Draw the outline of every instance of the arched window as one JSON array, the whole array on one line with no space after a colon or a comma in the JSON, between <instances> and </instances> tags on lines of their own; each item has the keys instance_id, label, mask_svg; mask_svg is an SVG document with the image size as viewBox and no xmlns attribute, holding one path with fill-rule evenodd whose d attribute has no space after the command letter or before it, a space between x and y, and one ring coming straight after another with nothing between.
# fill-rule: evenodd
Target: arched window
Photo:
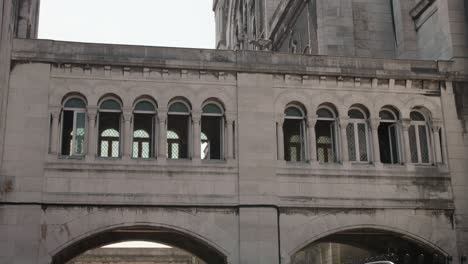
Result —
<instances>
[{"instance_id":1,"label":"arched window","mask_svg":"<svg viewBox=\"0 0 468 264\"><path fill-rule=\"evenodd\" d=\"M379 114L380 120L380 124L378 128L378 132L380 152L380 158L382 163L387 164L397 164L401 162L401 154L400 134L398 126L398 116L397 111L391 108L383 108Z\"/></svg>"},{"instance_id":2,"label":"arched window","mask_svg":"<svg viewBox=\"0 0 468 264\"><path fill-rule=\"evenodd\" d=\"M217 160L221 160L223 158L224 126L224 112L222 107L218 104L213 102L204 105L202 109L201 128L201 159ZM205 143L203 137L203 136L207 137Z\"/></svg>"},{"instance_id":3,"label":"arched window","mask_svg":"<svg viewBox=\"0 0 468 264\"><path fill-rule=\"evenodd\" d=\"M413 110L410 114L411 123L408 131L409 135L410 146L411 156L411 162L419 164L430 164L430 150L428 122L427 118L423 112L415 110Z\"/></svg>"},{"instance_id":4,"label":"arched window","mask_svg":"<svg viewBox=\"0 0 468 264\"><path fill-rule=\"evenodd\" d=\"M189 158L190 126L190 114L191 110L188 104L182 101L176 101L169 105L168 114L167 128L168 132L167 142L168 148L168 159L185 159ZM177 139L175 142L172 136L177 135ZM168 133L172 130L172 134Z\"/></svg>"},{"instance_id":5,"label":"arched window","mask_svg":"<svg viewBox=\"0 0 468 264\"><path fill-rule=\"evenodd\" d=\"M155 105L151 102L147 100L143 100L138 102L135 106L133 116L134 116L133 133L133 158L155 158L155 127L156 109Z\"/></svg>"},{"instance_id":6,"label":"arched window","mask_svg":"<svg viewBox=\"0 0 468 264\"><path fill-rule=\"evenodd\" d=\"M78 97L74 97L67 100L63 106L62 121L62 136L61 155L68 156L80 156L85 154L85 147L86 125L86 104L84 100Z\"/></svg>"},{"instance_id":7,"label":"arched window","mask_svg":"<svg viewBox=\"0 0 468 264\"><path fill-rule=\"evenodd\" d=\"M305 142L305 137L306 133L305 128L305 120L306 116L304 111L301 107L295 106L289 106L285 111L285 118L283 126L284 146L285 161L296 162L306 161Z\"/></svg>"},{"instance_id":8,"label":"arched window","mask_svg":"<svg viewBox=\"0 0 468 264\"><path fill-rule=\"evenodd\" d=\"M319 162L324 163L332 163L337 162L337 137L336 135L337 131L336 127L337 127L336 119L337 119L336 111L332 107L327 105L322 105L317 111L317 115L318 119L315 127L316 133L316 144L317 158Z\"/></svg>"},{"instance_id":9,"label":"arched window","mask_svg":"<svg viewBox=\"0 0 468 264\"><path fill-rule=\"evenodd\" d=\"M120 157L121 127L121 104L117 101L113 99L108 99L103 101L100 105L99 112L99 130L98 147L99 153L97 154L101 157L110 158L116 158Z\"/></svg>"},{"instance_id":10,"label":"arched window","mask_svg":"<svg viewBox=\"0 0 468 264\"><path fill-rule=\"evenodd\" d=\"M349 160L353 162L369 162L369 134L367 121L368 117L365 111L358 107L353 107L348 111L348 115L350 120L346 130L348 145Z\"/></svg>"}]
</instances>

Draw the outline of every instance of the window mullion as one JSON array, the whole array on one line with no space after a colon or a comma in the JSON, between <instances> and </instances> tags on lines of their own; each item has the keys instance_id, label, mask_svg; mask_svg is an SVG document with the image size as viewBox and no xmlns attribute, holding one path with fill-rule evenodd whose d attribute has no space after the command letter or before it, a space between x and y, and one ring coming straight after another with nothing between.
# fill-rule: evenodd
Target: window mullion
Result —
<instances>
[{"instance_id":1,"label":"window mullion","mask_svg":"<svg viewBox=\"0 0 468 264\"><path fill-rule=\"evenodd\" d=\"M358 127L358 123L354 122L353 123L354 133L355 149L356 161L359 162L361 161L360 157L359 140Z\"/></svg>"},{"instance_id":2,"label":"window mullion","mask_svg":"<svg viewBox=\"0 0 468 264\"><path fill-rule=\"evenodd\" d=\"M421 151L421 147L419 133L420 126L419 125L415 125L415 133L416 139L417 151L418 159L418 163L422 163Z\"/></svg>"}]
</instances>

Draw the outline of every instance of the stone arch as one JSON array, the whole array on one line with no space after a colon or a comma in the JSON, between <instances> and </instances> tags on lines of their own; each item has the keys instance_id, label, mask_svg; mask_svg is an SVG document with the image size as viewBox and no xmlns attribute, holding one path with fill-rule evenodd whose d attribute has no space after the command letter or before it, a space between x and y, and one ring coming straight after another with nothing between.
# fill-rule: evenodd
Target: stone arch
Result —
<instances>
[{"instance_id":1,"label":"stone arch","mask_svg":"<svg viewBox=\"0 0 468 264\"><path fill-rule=\"evenodd\" d=\"M382 108L386 106L391 106L398 110L400 115L399 118L403 118L403 111L405 110L406 106L405 102L404 102L399 98L394 96L390 97L390 99L386 96L382 97L378 96L380 97L375 98L375 104L374 102L376 114L375 117L378 117L378 115Z\"/></svg>"},{"instance_id":2,"label":"stone arch","mask_svg":"<svg viewBox=\"0 0 468 264\"><path fill-rule=\"evenodd\" d=\"M305 112L309 115L311 113L315 113L315 109L311 108L310 104L311 102L311 96L307 93L300 91L290 92L292 91L285 91L278 95L275 101L274 106L275 114L279 115L283 115L285 110L289 104L296 102L297 103L303 107L304 107Z\"/></svg>"},{"instance_id":3,"label":"stone arch","mask_svg":"<svg viewBox=\"0 0 468 264\"><path fill-rule=\"evenodd\" d=\"M312 100L312 107L313 107L312 111L315 113L321 105L328 104L333 105L335 108L337 112L337 117L341 117L342 115L346 116L348 108L344 107L344 102L339 96L334 94L321 93L317 96L314 96Z\"/></svg>"},{"instance_id":4,"label":"stone arch","mask_svg":"<svg viewBox=\"0 0 468 264\"><path fill-rule=\"evenodd\" d=\"M428 215L402 214L394 216L390 215L392 213L381 210L371 210L368 212L358 212L357 209L355 213L347 212L339 212L329 213L313 217L309 220L282 231L284 240L283 243L285 246L282 251L285 257L286 263L290 263L292 256L308 245L330 235L349 230L362 229L372 229L386 231L398 234L415 242L421 243L427 247L442 253L447 256L457 256L455 233L451 228L450 220L442 214L436 217Z\"/></svg>"},{"instance_id":5,"label":"stone arch","mask_svg":"<svg viewBox=\"0 0 468 264\"><path fill-rule=\"evenodd\" d=\"M166 90L163 91L165 92L161 92L161 96L158 99L159 104L161 108L161 109L166 108L167 110L168 105L176 98L184 98L185 101L191 105L192 109L192 111L196 111L198 109L194 108L199 106L194 103L197 102L197 98L195 94L191 89L187 89L182 87L171 87L170 89Z\"/></svg>"},{"instance_id":6,"label":"stone arch","mask_svg":"<svg viewBox=\"0 0 468 264\"><path fill-rule=\"evenodd\" d=\"M345 103L344 101L343 109L347 109L345 110L347 111L342 113L347 116L348 112L349 111L351 107L358 106L363 109L365 109L368 115L368 118L372 118L378 116L378 114L376 115L375 105L373 101L365 100L361 97L355 98L352 96L348 98L345 98Z\"/></svg>"},{"instance_id":7,"label":"stone arch","mask_svg":"<svg viewBox=\"0 0 468 264\"><path fill-rule=\"evenodd\" d=\"M440 104L438 104L432 100L430 100L427 98L411 98L406 104L404 111L402 109L402 114L404 118L409 118L409 113L410 115L411 110L417 107L425 108L430 114L431 118L436 119L441 119L442 117L442 113Z\"/></svg>"},{"instance_id":8,"label":"stone arch","mask_svg":"<svg viewBox=\"0 0 468 264\"><path fill-rule=\"evenodd\" d=\"M197 99L194 103L194 107L195 107L201 110L203 105L208 101L211 100L215 101L219 103L224 107L224 111L229 113L230 112L236 112L235 105L235 99L230 96L226 91L219 91L213 92L213 90L209 90L205 91L201 91L201 93L197 95Z\"/></svg>"},{"instance_id":9,"label":"stone arch","mask_svg":"<svg viewBox=\"0 0 468 264\"><path fill-rule=\"evenodd\" d=\"M108 244L133 240L142 240L172 245L187 251L210 263L228 263L231 259L235 244L228 239L233 236L221 228L213 225L213 221L208 220L189 209L172 210L156 209L116 209L90 209L71 213L77 217L67 223L51 225L47 228L45 243L46 250L54 263L63 263L73 257L81 254L88 250ZM125 235L115 235L119 232ZM153 218L156 221L148 221Z\"/></svg>"}]
</instances>

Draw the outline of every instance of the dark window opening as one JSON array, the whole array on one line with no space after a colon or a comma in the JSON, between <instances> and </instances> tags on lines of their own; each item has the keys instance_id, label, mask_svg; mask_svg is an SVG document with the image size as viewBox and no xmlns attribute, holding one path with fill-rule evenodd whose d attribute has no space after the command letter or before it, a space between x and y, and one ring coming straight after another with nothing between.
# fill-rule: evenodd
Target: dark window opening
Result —
<instances>
[{"instance_id":1,"label":"dark window opening","mask_svg":"<svg viewBox=\"0 0 468 264\"><path fill-rule=\"evenodd\" d=\"M167 157L170 159L186 159L190 156L188 155L189 147L189 115L168 115L168 124L167 131L168 129L167 138L167 144L168 148L167 153Z\"/></svg>"},{"instance_id":2,"label":"dark window opening","mask_svg":"<svg viewBox=\"0 0 468 264\"><path fill-rule=\"evenodd\" d=\"M202 116L202 127L201 150L201 158L204 159L218 160L222 159L222 132L223 124L222 117L218 116Z\"/></svg>"},{"instance_id":3,"label":"dark window opening","mask_svg":"<svg viewBox=\"0 0 468 264\"><path fill-rule=\"evenodd\" d=\"M65 103L64 108L62 115L61 155L66 156L77 156L84 155L85 151L85 143L86 121L86 106L83 100L76 98L72 98Z\"/></svg>"},{"instance_id":4,"label":"dark window opening","mask_svg":"<svg viewBox=\"0 0 468 264\"><path fill-rule=\"evenodd\" d=\"M142 158L146 159L155 157L155 153L154 149L155 143L155 126L154 128L155 120L155 116L152 114L139 114L135 113L134 116L133 139L133 158Z\"/></svg>"},{"instance_id":5,"label":"dark window opening","mask_svg":"<svg viewBox=\"0 0 468 264\"><path fill-rule=\"evenodd\" d=\"M381 123L378 129L379 144L380 150L380 154L381 162L385 164L396 164L400 163L398 138L397 125L394 123Z\"/></svg>"},{"instance_id":6,"label":"dark window opening","mask_svg":"<svg viewBox=\"0 0 468 264\"><path fill-rule=\"evenodd\" d=\"M337 161L335 150L336 145L335 132L335 122L326 120L318 120L315 128L316 130L317 157L318 161L322 163L333 163Z\"/></svg>"},{"instance_id":7,"label":"dark window opening","mask_svg":"<svg viewBox=\"0 0 468 264\"><path fill-rule=\"evenodd\" d=\"M283 125L284 147L284 153L286 161L295 162L305 161L304 139L304 135L303 120L295 119L286 119Z\"/></svg>"},{"instance_id":8,"label":"dark window opening","mask_svg":"<svg viewBox=\"0 0 468 264\"><path fill-rule=\"evenodd\" d=\"M99 112L99 137L98 142L99 156L107 158L116 158L120 157L120 134L121 112Z\"/></svg>"}]
</instances>

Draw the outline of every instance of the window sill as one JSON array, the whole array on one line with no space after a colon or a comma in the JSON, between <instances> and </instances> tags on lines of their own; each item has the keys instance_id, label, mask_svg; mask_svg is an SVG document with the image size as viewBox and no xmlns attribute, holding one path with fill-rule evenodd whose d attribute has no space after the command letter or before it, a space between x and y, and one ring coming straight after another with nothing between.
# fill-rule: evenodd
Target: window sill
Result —
<instances>
[{"instance_id":1,"label":"window sill","mask_svg":"<svg viewBox=\"0 0 468 264\"><path fill-rule=\"evenodd\" d=\"M59 154L58 159L63 160L85 160L86 156L84 155L78 155L68 156L64 155L60 155Z\"/></svg>"},{"instance_id":2,"label":"window sill","mask_svg":"<svg viewBox=\"0 0 468 264\"><path fill-rule=\"evenodd\" d=\"M96 160L99 160L103 161L101 160L115 161L122 160L122 158L120 157L114 157L116 158L110 157L96 157Z\"/></svg>"}]
</instances>

